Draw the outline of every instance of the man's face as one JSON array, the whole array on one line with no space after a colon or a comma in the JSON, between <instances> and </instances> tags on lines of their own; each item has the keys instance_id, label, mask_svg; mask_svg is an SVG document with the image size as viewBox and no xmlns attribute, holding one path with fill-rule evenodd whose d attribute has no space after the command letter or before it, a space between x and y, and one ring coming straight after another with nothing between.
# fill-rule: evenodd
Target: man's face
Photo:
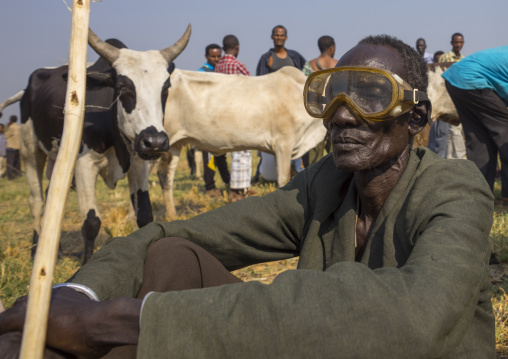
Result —
<instances>
[{"instance_id":1,"label":"man's face","mask_svg":"<svg viewBox=\"0 0 508 359\"><path fill-rule=\"evenodd\" d=\"M416 46L418 52L423 56L425 52L426 48L426 44L425 40L421 39L417 41Z\"/></svg>"},{"instance_id":2,"label":"man's face","mask_svg":"<svg viewBox=\"0 0 508 359\"><path fill-rule=\"evenodd\" d=\"M275 28L275 29L271 37L274 43L274 46L277 47L284 47L287 37L285 29L281 28Z\"/></svg>"},{"instance_id":3,"label":"man's face","mask_svg":"<svg viewBox=\"0 0 508 359\"><path fill-rule=\"evenodd\" d=\"M208 54L205 56L207 60L208 64L212 65L214 67L220 61L221 57L221 49L209 49Z\"/></svg>"},{"instance_id":4,"label":"man's face","mask_svg":"<svg viewBox=\"0 0 508 359\"><path fill-rule=\"evenodd\" d=\"M391 165L409 145L409 134L408 121L411 111L400 116L386 121L370 121L362 117L351 109L347 104L342 104L330 120L323 122L331 134L334 162L337 168L349 171L362 171L378 167L383 168L385 164ZM404 79L406 78L401 57L395 49L389 46L363 44L355 47L345 54L338 62L336 66L367 66L387 70L397 74Z\"/></svg>"},{"instance_id":5,"label":"man's face","mask_svg":"<svg viewBox=\"0 0 508 359\"><path fill-rule=\"evenodd\" d=\"M452 41L451 42L452 46L452 50L457 53L460 52L464 44L464 40L462 36L454 36Z\"/></svg>"},{"instance_id":6,"label":"man's face","mask_svg":"<svg viewBox=\"0 0 508 359\"><path fill-rule=\"evenodd\" d=\"M440 62L439 61L440 57L441 59L442 54L436 54L434 57L434 63Z\"/></svg>"}]
</instances>

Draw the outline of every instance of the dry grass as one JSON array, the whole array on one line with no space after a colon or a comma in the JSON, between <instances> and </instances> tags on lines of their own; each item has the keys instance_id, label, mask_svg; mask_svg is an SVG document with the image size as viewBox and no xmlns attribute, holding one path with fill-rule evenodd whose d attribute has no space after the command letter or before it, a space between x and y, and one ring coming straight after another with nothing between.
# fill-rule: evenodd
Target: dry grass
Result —
<instances>
[{"instance_id":1,"label":"dry grass","mask_svg":"<svg viewBox=\"0 0 508 359\"><path fill-rule=\"evenodd\" d=\"M0 178L0 299L8 309L16 298L27 293L29 284L31 265L30 255L32 232L32 222L28 204L28 187L23 177L12 181ZM496 346L499 358L508 358L508 296L504 290L508 290L508 213L497 207L491 234L492 248L501 264L495 274L491 274L493 278L493 302L496 319ZM126 180L120 181L115 190L109 190L100 179L97 186L98 202L103 224L97 240L97 247L101 247L110 238L131 233L136 227L134 218L130 205L128 185ZM80 266L83 247L80 232L81 221L79 216L76 193L71 191L67 201L61 239L61 245L64 255L57 263L54 283L61 282L71 276ZM226 204L228 198L211 198L204 195L203 181L190 176L185 159L180 162L175 183L175 198L179 219L186 219ZM271 283L278 273L296 267L297 258L252 266L233 272L244 281L256 280L267 284ZM162 194L156 175L152 174L150 178L150 193L155 219L161 221L165 220L165 212ZM254 188L259 196L274 191L275 185L261 185ZM216 175L217 187L227 194L219 175ZM496 197L501 197L497 185L495 191ZM257 164L258 156L253 156L254 162L253 167Z\"/></svg>"}]
</instances>

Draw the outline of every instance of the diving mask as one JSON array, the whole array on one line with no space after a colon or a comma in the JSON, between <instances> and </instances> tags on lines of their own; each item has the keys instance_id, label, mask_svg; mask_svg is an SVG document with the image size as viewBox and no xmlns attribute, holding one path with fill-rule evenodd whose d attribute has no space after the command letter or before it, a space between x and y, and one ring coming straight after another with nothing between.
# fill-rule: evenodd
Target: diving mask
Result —
<instances>
[{"instance_id":1,"label":"diving mask","mask_svg":"<svg viewBox=\"0 0 508 359\"><path fill-rule=\"evenodd\" d=\"M420 101L428 100L426 93L413 88L398 75L385 70L376 68L355 66L344 66L318 71L309 75L304 87L304 106L311 117L330 119L341 104L346 103L363 117L373 121L382 121L390 119L409 111Z\"/></svg>"}]
</instances>

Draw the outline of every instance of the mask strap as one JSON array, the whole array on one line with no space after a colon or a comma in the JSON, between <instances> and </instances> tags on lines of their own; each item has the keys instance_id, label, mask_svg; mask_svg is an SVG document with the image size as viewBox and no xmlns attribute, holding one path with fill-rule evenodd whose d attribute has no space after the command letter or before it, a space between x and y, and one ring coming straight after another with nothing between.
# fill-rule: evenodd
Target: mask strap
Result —
<instances>
[{"instance_id":1,"label":"mask strap","mask_svg":"<svg viewBox=\"0 0 508 359\"><path fill-rule=\"evenodd\" d=\"M418 104L421 101L427 101L429 100L426 93L417 89L413 89L415 90L404 90L404 92L403 101L408 102L410 102L414 104Z\"/></svg>"}]
</instances>

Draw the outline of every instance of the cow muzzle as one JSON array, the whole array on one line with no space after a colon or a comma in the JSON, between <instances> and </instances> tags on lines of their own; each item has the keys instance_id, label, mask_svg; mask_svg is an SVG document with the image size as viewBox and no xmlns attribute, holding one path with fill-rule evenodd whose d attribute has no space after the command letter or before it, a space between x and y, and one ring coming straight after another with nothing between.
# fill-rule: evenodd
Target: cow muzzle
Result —
<instances>
[{"instance_id":1,"label":"cow muzzle","mask_svg":"<svg viewBox=\"0 0 508 359\"><path fill-rule=\"evenodd\" d=\"M156 130L155 127L152 126L145 129L136 135L134 143L134 149L143 160L153 160L159 158L163 152L167 152L169 149L169 141L168 137L165 132Z\"/></svg>"}]
</instances>

